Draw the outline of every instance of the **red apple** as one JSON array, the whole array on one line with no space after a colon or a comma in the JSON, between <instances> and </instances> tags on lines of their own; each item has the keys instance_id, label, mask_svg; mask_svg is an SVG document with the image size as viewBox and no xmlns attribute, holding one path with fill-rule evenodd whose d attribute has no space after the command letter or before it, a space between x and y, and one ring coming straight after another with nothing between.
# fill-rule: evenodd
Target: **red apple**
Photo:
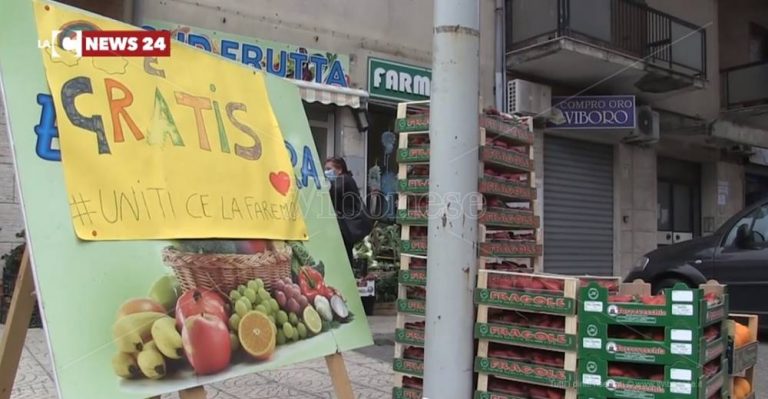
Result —
<instances>
[{"instance_id":1,"label":"red apple","mask_svg":"<svg viewBox=\"0 0 768 399\"><path fill-rule=\"evenodd\" d=\"M221 320L226 323L229 318L227 314L225 300L217 293L209 290L201 289L194 289L185 292L178 300L176 306L176 317L178 329L182 328L186 319L192 316L203 314L203 313L217 317Z\"/></svg>"},{"instance_id":2,"label":"red apple","mask_svg":"<svg viewBox=\"0 0 768 399\"><path fill-rule=\"evenodd\" d=\"M244 254L253 254L262 253L267 250L267 245L268 241L266 240L254 239L256 240L240 240L236 242L236 247L238 252Z\"/></svg>"},{"instance_id":3,"label":"red apple","mask_svg":"<svg viewBox=\"0 0 768 399\"><path fill-rule=\"evenodd\" d=\"M204 314L189 317L185 320L182 332L182 341L186 357L197 374L202 375L214 374L223 370L230 364L231 350L231 343L227 324L216 316Z\"/></svg>"}]
</instances>

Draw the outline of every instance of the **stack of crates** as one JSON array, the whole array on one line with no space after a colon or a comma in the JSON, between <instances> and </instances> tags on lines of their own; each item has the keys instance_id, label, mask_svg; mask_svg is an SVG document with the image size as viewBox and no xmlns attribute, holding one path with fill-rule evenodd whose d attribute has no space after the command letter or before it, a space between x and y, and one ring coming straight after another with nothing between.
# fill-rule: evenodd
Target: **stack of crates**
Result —
<instances>
[{"instance_id":1,"label":"stack of crates","mask_svg":"<svg viewBox=\"0 0 768 399\"><path fill-rule=\"evenodd\" d=\"M399 104L396 125L396 130L399 136L396 156L398 164L398 198L397 221L401 225L400 262L395 339L395 351L393 368L395 375L393 398L421 398L423 369L424 365L424 321L426 302L426 284L427 272L426 267L429 175L429 101L403 103Z\"/></svg>"},{"instance_id":2,"label":"stack of crates","mask_svg":"<svg viewBox=\"0 0 768 399\"><path fill-rule=\"evenodd\" d=\"M578 364L578 330L577 301L579 288L594 283L614 293L619 287L619 277L567 276L538 273L532 274L485 270L481 270L474 301L478 304L475 337L479 340L475 366L478 376L475 398L500 398L571 399L577 396L576 388Z\"/></svg>"},{"instance_id":3,"label":"stack of crates","mask_svg":"<svg viewBox=\"0 0 768 399\"><path fill-rule=\"evenodd\" d=\"M727 295L723 286L713 281L692 289L680 284L652 297L650 284L639 281L620 285L618 295L610 295L606 289L596 284L590 284L580 292L578 313L579 331L579 396L584 399L611 398L685 399L726 398L729 391L727 363Z\"/></svg>"}]
</instances>

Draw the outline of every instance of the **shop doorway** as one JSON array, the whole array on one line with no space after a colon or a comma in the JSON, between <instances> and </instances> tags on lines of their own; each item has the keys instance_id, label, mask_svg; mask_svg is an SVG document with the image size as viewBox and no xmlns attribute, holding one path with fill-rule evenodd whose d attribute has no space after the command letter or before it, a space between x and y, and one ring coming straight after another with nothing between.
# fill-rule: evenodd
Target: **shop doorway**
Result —
<instances>
[{"instance_id":1,"label":"shop doorway","mask_svg":"<svg viewBox=\"0 0 768 399\"><path fill-rule=\"evenodd\" d=\"M550 273L605 275L614 275L614 146L562 138L547 135L544 140L543 201L544 271Z\"/></svg>"},{"instance_id":2,"label":"shop doorway","mask_svg":"<svg viewBox=\"0 0 768 399\"><path fill-rule=\"evenodd\" d=\"M689 240L700 235L700 179L701 173L699 164L676 160L659 158L658 163L657 204L657 247L669 245Z\"/></svg>"},{"instance_id":3,"label":"shop doorway","mask_svg":"<svg viewBox=\"0 0 768 399\"><path fill-rule=\"evenodd\" d=\"M323 165L326 159L335 155L335 123L334 112L332 108L315 104L305 104L305 110L315 145L317 149L320 164Z\"/></svg>"}]
</instances>

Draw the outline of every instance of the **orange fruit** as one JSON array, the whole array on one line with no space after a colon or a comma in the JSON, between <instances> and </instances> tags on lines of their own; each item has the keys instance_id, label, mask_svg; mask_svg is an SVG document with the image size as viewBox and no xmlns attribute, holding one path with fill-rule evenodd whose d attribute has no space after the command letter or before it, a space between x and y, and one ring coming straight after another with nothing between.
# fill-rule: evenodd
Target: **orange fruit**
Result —
<instances>
[{"instance_id":1,"label":"orange fruit","mask_svg":"<svg viewBox=\"0 0 768 399\"><path fill-rule=\"evenodd\" d=\"M270 358L275 351L277 331L274 325L265 314L257 311L251 311L242 318L238 326L238 335L242 348L254 358L258 360L266 360Z\"/></svg>"},{"instance_id":2,"label":"orange fruit","mask_svg":"<svg viewBox=\"0 0 768 399\"><path fill-rule=\"evenodd\" d=\"M748 343L752 341L751 333L748 327L740 323L736 322L734 325L734 346L737 348L741 347Z\"/></svg>"},{"instance_id":3,"label":"orange fruit","mask_svg":"<svg viewBox=\"0 0 768 399\"><path fill-rule=\"evenodd\" d=\"M742 399L747 397L751 393L752 389L751 385L747 379L742 377L734 377L733 384L733 394L735 399Z\"/></svg>"}]
</instances>

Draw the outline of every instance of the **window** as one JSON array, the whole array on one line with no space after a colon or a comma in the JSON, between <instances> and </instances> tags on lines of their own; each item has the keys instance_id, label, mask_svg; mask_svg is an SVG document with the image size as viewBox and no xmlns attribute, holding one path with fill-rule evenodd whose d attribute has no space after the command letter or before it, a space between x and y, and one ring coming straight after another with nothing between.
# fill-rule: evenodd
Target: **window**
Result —
<instances>
[{"instance_id":1,"label":"window","mask_svg":"<svg viewBox=\"0 0 768 399\"><path fill-rule=\"evenodd\" d=\"M761 246L766 244L766 239L768 236L768 206L764 206L759 209L757 213L757 217L752 227L755 242Z\"/></svg>"},{"instance_id":2,"label":"window","mask_svg":"<svg viewBox=\"0 0 768 399\"><path fill-rule=\"evenodd\" d=\"M768 61L768 29L752 22L750 25L749 52L750 62L761 62Z\"/></svg>"},{"instance_id":3,"label":"window","mask_svg":"<svg viewBox=\"0 0 768 399\"><path fill-rule=\"evenodd\" d=\"M733 246L738 231L741 226L747 225L754 235L755 242L759 244L765 244L768 236L768 206L763 206L737 222L728 234L723 244L724 247L728 247Z\"/></svg>"}]
</instances>

